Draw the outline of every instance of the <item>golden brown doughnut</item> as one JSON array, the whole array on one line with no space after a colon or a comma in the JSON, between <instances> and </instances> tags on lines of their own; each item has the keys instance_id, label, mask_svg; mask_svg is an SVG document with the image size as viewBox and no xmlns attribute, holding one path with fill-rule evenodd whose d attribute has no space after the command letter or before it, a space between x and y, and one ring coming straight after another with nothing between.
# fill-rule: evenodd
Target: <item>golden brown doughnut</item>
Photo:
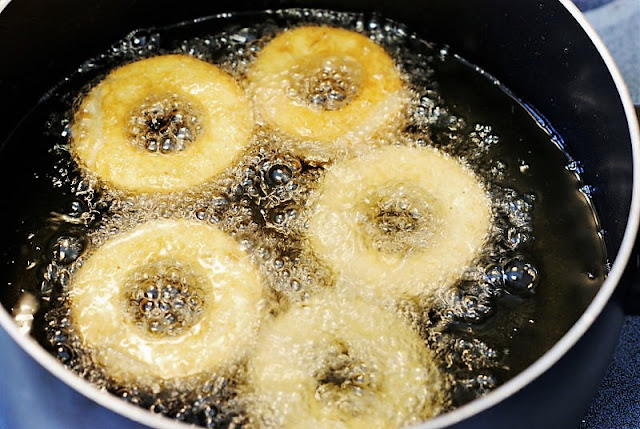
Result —
<instances>
[{"instance_id":1,"label":"golden brown doughnut","mask_svg":"<svg viewBox=\"0 0 640 429\"><path fill-rule=\"evenodd\" d=\"M360 294L369 294L379 297L401 298L433 293L437 289L450 286L477 257L488 235L491 222L490 200L483 186L473 172L455 159L431 147L419 148L389 146L332 166L324 177L315 201L310 210L308 239L317 256L331 267L337 276L338 287Z\"/></svg>"},{"instance_id":2,"label":"golden brown doughnut","mask_svg":"<svg viewBox=\"0 0 640 429\"><path fill-rule=\"evenodd\" d=\"M72 128L71 152L81 166L112 186L132 192L167 192L186 189L202 182L223 171L248 144L253 128L252 113L242 90L232 77L214 65L186 55L163 55L137 61L120 67L112 71L85 96L75 115Z\"/></svg>"},{"instance_id":3,"label":"golden brown doughnut","mask_svg":"<svg viewBox=\"0 0 640 429\"><path fill-rule=\"evenodd\" d=\"M72 324L96 362L105 369L110 377L121 382L143 382L149 379L169 380L217 370L238 358L255 333L261 317L262 285L258 274L237 242L213 226L195 221L177 220L163 220L146 223L114 237L98 248L87 258L72 278L69 292Z\"/></svg>"},{"instance_id":4,"label":"golden brown doughnut","mask_svg":"<svg viewBox=\"0 0 640 429\"><path fill-rule=\"evenodd\" d=\"M295 307L264 326L259 336L256 350L250 357L248 365L248 379L252 393L249 397L254 423L261 427L310 428L356 428L397 427L418 422L433 416L443 409L446 380L437 368L430 351L417 334L398 318L380 307L359 299L352 299L326 294L311 299L308 303Z\"/></svg>"},{"instance_id":5,"label":"golden brown doughnut","mask_svg":"<svg viewBox=\"0 0 640 429\"><path fill-rule=\"evenodd\" d=\"M365 36L350 30L321 26L304 26L282 32L261 49L248 73L249 92L253 98L254 107L263 122L286 134L302 140L300 150L311 148L305 141L321 142L327 152L344 151L373 135L377 131L398 119L407 99L407 92L399 72L392 59L383 48Z\"/></svg>"}]
</instances>

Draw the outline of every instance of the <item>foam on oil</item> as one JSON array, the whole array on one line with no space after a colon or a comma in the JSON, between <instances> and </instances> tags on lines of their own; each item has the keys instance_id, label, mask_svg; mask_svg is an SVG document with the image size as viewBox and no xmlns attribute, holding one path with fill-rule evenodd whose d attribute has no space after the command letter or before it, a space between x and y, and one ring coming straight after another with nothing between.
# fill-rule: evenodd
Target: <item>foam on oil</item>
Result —
<instances>
[{"instance_id":1,"label":"foam on oil","mask_svg":"<svg viewBox=\"0 0 640 429\"><path fill-rule=\"evenodd\" d=\"M572 325L605 279L607 268L601 232L574 162L553 143L557 137L530 116L528 109L495 81L442 46L427 43L400 24L374 16L296 9L276 12L226 15L160 29L139 30L124 38L107 51L84 63L43 101L14 134L2 160L5 170L18 161L27 164L17 172L15 193L33 196L16 208L14 231L4 252L9 263L1 269L12 281L2 292L2 303L9 309L19 306L19 298L29 293L40 301L30 334L71 370L122 398L154 412L207 427L234 427L254 424L246 408L246 362L239 360L220 373L165 382L153 381L143 386L116 382L93 361L70 321L68 289L70 279L88 253L116 235L151 219L188 218L216 225L240 241L260 271L270 292L269 310L272 317L332 286L333 274L303 242L309 202L331 161L298 153L298 142L267 127L257 126L250 148L224 174L196 188L179 193L134 195L102 187L96 178L77 169L68 151L72 115L82 96L116 65L163 53L185 53L217 64L241 82L258 51L282 29L303 24L327 24L356 30L382 45L396 62L412 92L403 129L389 129L367 142L370 146L392 144L420 147L432 145L466 163L482 180L491 197L493 223L489 239L476 264L466 268L456 287L433 296L395 302L397 313L410 324L433 353L451 385L443 412L461 405L504 383L539 357ZM301 82L297 95L330 110L348 101L353 83L321 66L316 82ZM148 329L173 330L170 319L157 326L145 316L163 300L138 290L131 310ZM381 230L414 228L420 215L393 198L386 213L407 214L377 225ZM177 125L167 131L169 152L192 139ZM138 116L146 120L166 107L150 103ZM144 142L149 151L163 150L157 141ZM402 234L402 246L411 247L412 233ZM28 163L30 153L37 151L39 162ZM194 314L187 312L178 316L188 320Z\"/></svg>"}]
</instances>

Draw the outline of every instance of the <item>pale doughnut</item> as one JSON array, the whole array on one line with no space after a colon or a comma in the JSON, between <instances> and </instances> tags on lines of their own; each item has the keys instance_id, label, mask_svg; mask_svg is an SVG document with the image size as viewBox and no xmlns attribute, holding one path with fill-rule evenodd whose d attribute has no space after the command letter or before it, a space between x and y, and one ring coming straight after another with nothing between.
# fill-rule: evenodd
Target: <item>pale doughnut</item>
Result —
<instances>
[{"instance_id":1,"label":"pale doughnut","mask_svg":"<svg viewBox=\"0 0 640 429\"><path fill-rule=\"evenodd\" d=\"M163 55L137 61L117 68L108 74L83 100L73 119L71 151L80 166L93 173L111 186L134 192L166 192L186 189L202 182L223 171L248 144L253 128L252 112L242 90L232 77L214 65L186 55ZM175 146L174 150L158 150L166 140ZM149 131L150 137L138 134L145 130Z\"/></svg>"},{"instance_id":2,"label":"pale doughnut","mask_svg":"<svg viewBox=\"0 0 640 429\"><path fill-rule=\"evenodd\" d=\"M248 361L248 381L253 392L252 405L254 423L263 427L320 428L358 428L397 427L422 421L439 413L445 404L446 379L438 370L430 351L417 334L398 318L380 307L360 299L346 299L329 293L312 298L308 303L295 307L264 326L258 338L257 348Z\"/></svg>"},{"instance_id":3,"label":"pale doughnut","mask_svg":"<svg viewBox=\"0 0 640 429\"><path fill-rule=\"evenodd\" d=\"M243 349L251 340L259 324L262 293L261 280L246 254L233 239L212 226L194 221L178 220L164 220L146 223L111 239L97 249L87 258L71 280L70 295L71 320L85 347L90 351L91 355L110 377L122 382L143 382L148 379L169 380L214 371L239 358ZM165 296L177 314L195 294L200 311L191 313L191 320L172 333L154 332L135 307L149 302L145 289L157 279L170 284L163 289L156 287L157 293ZM178 284L174 289L183 290L190 288L192 296L178 295L166 296L170 286ZM141 286L144 295L140 302L131 302L137 297L135 287ZM176 270L184 276L182 280L174 278ZM175 299L182 299L181 308ZM158 306L163 305L161 295Z\"/></svg>"},{"instance_id":4,"label":"pale doughnut","mask_svg":"<svg viewBox=\"0 0 640 429\"><path fill-rule=\"evenodd\" d=\"M401 77L392 59L383 48L365 36L351 30L321 26L305 26L283 31L260 50L247 75L249 92L261 120L278 130L303 141L301 145L305 148L305 140L322 142L328 151L346 150L397 119L407 100L407 92ZM331 96L321 93L334 90L342 100L332 101ZM335 76L343 77L348 82L337 89ZM318 98L325 103L313 104Z\"/></svg>"},{"instance_id":5,"label":"pale doughnut","mask_svg":"<svg viewBox=\"0 0 640 429\"><path fill-rule=\"evenodd\" d=\"M381 297L402 298L431 294L438 289L450 286L476 258L488 235L491 223L490 200L482 184L470 170L453 158L431 147L419 148L388 146L335 165L328 170L319 189L319 194L310 210L308 239L317 256L336 272L338 287L352 292Z\"/></svg>"}]
</instances>

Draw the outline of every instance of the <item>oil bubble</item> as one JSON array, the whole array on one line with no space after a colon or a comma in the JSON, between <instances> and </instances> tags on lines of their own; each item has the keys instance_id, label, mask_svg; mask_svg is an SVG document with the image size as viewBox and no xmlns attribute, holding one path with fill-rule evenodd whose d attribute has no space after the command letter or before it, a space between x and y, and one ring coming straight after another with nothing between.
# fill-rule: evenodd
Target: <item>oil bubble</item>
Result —
<instances>
[{"instance_id":1,"label":"oil bubble","mask_svg":"<svg viewBox=\"0 0 640 429\"><path fill-rule=\"evenodd\" d=\"M76 260L83 252L85 248L85 243L83 239L79 237L69 236L64 236L56 239L52 246L52 252L53 260L60 264L67 265Z\"/></svg>"},{"instance_id":2,"label":"oil bubble","mask_svg":"<svg viewBox=\"0 0 640 429\"><path fill-rule=\"evenodd\" d=\"M270 184L278 186L283 185L287 183L291 180L292 176L292 172L290 168L284 165L276 164L269 169L267 177Z\"/></svg>"},{"instance_id":3,"label":"oil bubble","mask_svg":"<svg viewBox=\"0 0 640 429\"><path fill-rule=\"evenodd\" d=\"M58 344L55 348L55 355L63 364L67 364L72 361L75 355L72 349L68 346L64 344Z\"/></svg>"},{"instance_id":4,"label":"oil bubble","mask_svg":"<svg viewBox=\"0 0 640 429\"><path fill-rule=\"evenodd\" d=\"M514 259L505 265L504 269L505 287L511 293L519 295L530 295L534 293L537 276L537 270L530 264L520 259Z\"/></svg>"}]
</instances>

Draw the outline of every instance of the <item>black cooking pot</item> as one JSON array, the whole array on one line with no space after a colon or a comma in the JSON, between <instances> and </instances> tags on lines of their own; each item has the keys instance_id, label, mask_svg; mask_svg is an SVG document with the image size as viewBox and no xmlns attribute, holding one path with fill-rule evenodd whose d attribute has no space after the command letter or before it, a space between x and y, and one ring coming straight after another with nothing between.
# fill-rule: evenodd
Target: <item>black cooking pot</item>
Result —
<instances>
[{"instance_id":1,"label":"black cooking pot","mask_svg":"<svg viewBox=\"0 0 640 429\"><path fill-rule=\"evenodd\" d=\"M504 85L543 114L567 143L567 151L584 166L584 181L594 186L593 201L606 235L607 252L613 263L607 280L576 324L546 353L522 373L484 397L424 424L424 428L467 427L576 428L607 366L621 326L626 285L622 275L632 252L640 214L639 185L636 169L640 158L640 138L632 103L608 53L575 7L568 1L461 0L396 1L378 0L247 0L243 2L220 0L215 2L152 0L69 0L54 2L13 0L0 15L0 119L0 142L6 142L13 129L47 91L84 61L136 28L165 25L222 12L299 6L375 13L403 23L427 40L450 45L450 49L500 79ZM9 371L23 374L23 391L33 392L27 399L34 414L13 421L14 427L46 426L46 420L38 420L38 413L72 427L136 427L138 422L154 427L172 427L178 423L159 417L99 390L70 372L29 337L20 334L8 312L0 308L0 324L24 352L7 342L2 353L11 356ZM13 402L11 386L1 386L2 401Z\"/></svg>"}]
</instances>

